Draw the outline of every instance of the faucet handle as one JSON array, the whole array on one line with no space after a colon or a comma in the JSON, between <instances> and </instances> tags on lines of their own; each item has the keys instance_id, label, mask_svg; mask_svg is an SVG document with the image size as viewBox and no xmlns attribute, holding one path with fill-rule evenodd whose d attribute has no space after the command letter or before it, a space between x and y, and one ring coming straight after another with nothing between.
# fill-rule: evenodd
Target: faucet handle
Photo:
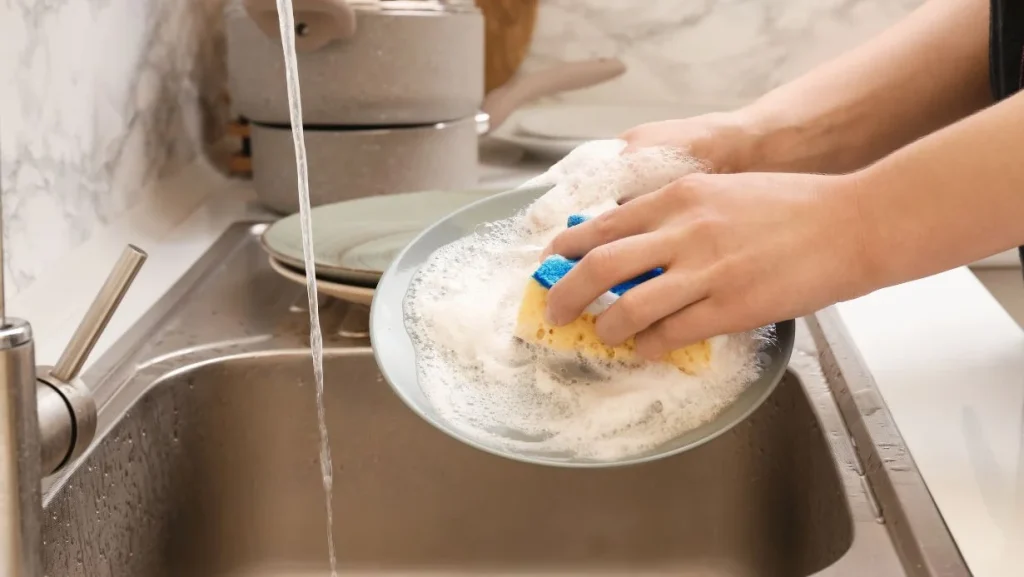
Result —
<instances>
[{"instance_id":1,"label":"faucet handle","mask_svg":"<svg viewBox=\"0 0 1024 577\"><path fill-rule=\"evenodd\" d=\"M40 444L43 477L52 475L83 454L91 443L97 429L97 409L90 388L77 377L85 362L147 257L145 252L134 246L128 245L117 262L58 361L55 367L36 366L37 390L37 409L41 433Z\"/></svg>"},{"instance_id":2,"label":"faucet handle","mask_svg":"<svg viewBox=\"0 0 1024 577\"><path fill-rule=\"evenodd\" d=\"M133 245L127 245L69 342L50 374L53 378L66 383L72 382L78 375L98 340L148 256L144 251Z\"/></svg>"}]
</instances>

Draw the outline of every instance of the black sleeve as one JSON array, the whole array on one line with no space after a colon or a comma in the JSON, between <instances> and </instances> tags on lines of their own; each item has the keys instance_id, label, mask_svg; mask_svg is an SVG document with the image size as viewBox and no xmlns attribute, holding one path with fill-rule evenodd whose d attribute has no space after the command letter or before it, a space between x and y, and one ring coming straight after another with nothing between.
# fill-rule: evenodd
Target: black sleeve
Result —
<instances>
[{"instance_id":1,"label":"black sleeve","mask_svg":"<svg viewBox=\"0 0 1024 577\"><path fill-rule=\"evenodd\" d=\"M991 0L989 65L991 89L995 100L1001 100L1015 93L1021 89L1024 71L1024 0Z\"/></svg>"}]
</instances>

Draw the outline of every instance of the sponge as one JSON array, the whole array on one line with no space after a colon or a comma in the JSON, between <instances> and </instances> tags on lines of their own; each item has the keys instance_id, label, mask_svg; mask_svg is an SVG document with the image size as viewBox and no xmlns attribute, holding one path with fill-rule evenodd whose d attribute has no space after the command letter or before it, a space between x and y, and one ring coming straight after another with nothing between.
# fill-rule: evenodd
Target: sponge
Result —
<instances>
[{"instance_id":1,"label":"sponge","mask_svg":"<svg viewBox=\"0 0 1024 577\"><path fill-rule=\"evenodd\" d=\"M567 325L557 327L549 324L545 319L548 290L574 267L579 261L552 254L538 267L528 282L518 315L514 336L525 342L545 347L560 352L576 352L595 359L639 362L640 358L636 355L634 338L629 339L621 345L612 347L601 342L595 331L597 316L609 307L623 294L634 287L663 273L662 269L658 268L618 285L602 295L579 317ZM688 374L696 374L710 365L711 344L706 340L665 354L663 361L673 365ZM568 226L572 227L586 220L582 215L571 215L568 220Z\"/></svg>"}]
</instances>

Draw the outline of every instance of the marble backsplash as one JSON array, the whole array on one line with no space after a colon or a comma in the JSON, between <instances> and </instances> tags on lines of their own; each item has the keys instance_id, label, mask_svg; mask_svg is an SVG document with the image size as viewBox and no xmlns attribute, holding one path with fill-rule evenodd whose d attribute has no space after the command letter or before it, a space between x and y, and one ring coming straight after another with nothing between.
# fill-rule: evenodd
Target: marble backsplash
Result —
<instances>
[{"instance_id":1,"label":"marble backsplash","mask_svg":"<svg viewBox=\"0 0 1024 577\"><path fill-rule=\"evenodd\" d=\"M595 87L557 96L555 100L582 104L667 103L730 106L743 104L873 36L922 4L924 0L645 0L641 2L621 0L542 0L530 54L521 67L525 72L540 69L554 61L616 56L627 64L628 72L616 80Z\"/></svg>"},{"instance_id":2,"label":"marble backsplash","mask_svg":"<svg viewBox=\"0 0 1024 577\"><path fill-rule=\"evenodd\" d=\"M216 140L225 125L226 109L219 2L168 0L0 0L0 176L3 188L5 268L8 296L16 294L68 250L87 240L94 231L123 214L153 190L153 182L196 157L205 142Z\"/></svg>"},{"instance_id":3,"label":"marble backsplash","mask_svg":"<svg viewBox=\"0 0 1024 577\"><path fill-rule=\"evenodd\" d=\"M222 135L228 116L221 17L224 0L0 0L0 175L2 179L6 273L8 296L26 288L62 255L154 193L156 181L198 156ZM611 83L559 96L562 100L591 103L695 102L730 105L745 102L869 37L919 5L922 0L543 0L531 51L522 69L535 70L555 61L615 55L627 62L629 72Z\"/></svg>"}]
</instances>

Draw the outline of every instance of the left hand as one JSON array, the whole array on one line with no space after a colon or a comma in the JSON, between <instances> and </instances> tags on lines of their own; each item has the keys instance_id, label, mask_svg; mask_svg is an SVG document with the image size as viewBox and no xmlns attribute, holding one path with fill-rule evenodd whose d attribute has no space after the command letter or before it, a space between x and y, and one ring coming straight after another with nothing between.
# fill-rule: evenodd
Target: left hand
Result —
<instances>
[{"instance_id":1,"label":"left hand","mask_svg":"<svg viewBox=\"0 0 1024 577\"><path fill-rule=\"evenodd\" d=\"M697 174L682 178L656 192L642 196L558 235L544 252L583 260L549 291L548 318L560 326L576 319L595 298L615 285L657 267L664 267L664 274L629 291L597 319L597 335L607 344L616 346L635 334L638 355L653 360L672 350L717 335L740 332L811 313L823 307L870 292L873 284L863 244L864 226L856 206L856 177L773 173Z\"/></svg>"}]
</instances>

